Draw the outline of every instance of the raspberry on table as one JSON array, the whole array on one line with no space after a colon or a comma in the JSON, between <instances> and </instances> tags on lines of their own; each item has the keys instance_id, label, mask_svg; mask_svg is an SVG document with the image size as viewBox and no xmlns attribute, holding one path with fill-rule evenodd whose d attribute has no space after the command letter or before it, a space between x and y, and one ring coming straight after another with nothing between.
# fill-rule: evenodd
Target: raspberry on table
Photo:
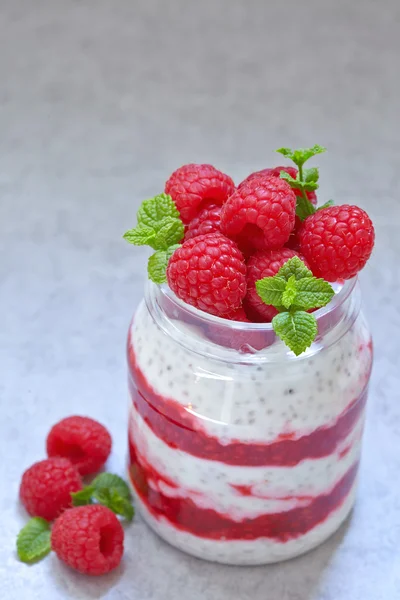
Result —
<instances>
[{"instance_id":1,"label":"raspberry on table","mask_svg":"<svg viewBox=\"0 0 400 600\"><path fill-rule=\"evenodd\" d=\"M76 492L82 489L82 482L79 474L68 459L64 458L50 458L34 464L24 472L20 486L20 498L27 512L32 516L41 517L49 521L51 521L61 514L63 511L71 506L71 492Z\"/></svg>"},{"instance_id":2,"label":"raspberry on table","mask_svg":"<svg viewBox=\"0 0 400 600\"><path fill-rule=\"evenodd\" d=\"M64 512L55 522L51 534L51 545L60 560L81 573L89 575L100 575L108 573L119 565L123 554L124 544L124 531L116 515L107 507L99 505L88 505L70 509Z\"/></svg>"},{"instance_id":3,"label":"raspberry on table","mask_svg":"<svg viewBox=\"0 0 400 600\"><path fill-rule=\"evenodd\" d=\"M220 231L220 215L222 206L211 203L205 205L189 224L186 231L185 240L190 239L199 235L204 235Z\"/></svg>"},{"instance_id":4,"label":"raspberry on table","mask_svg":"<svg viewBox=\"0 0 400 600\"><path fill-rule=\"evenodd\" d=\"M357 206L342 205L329 207L309 216L303 223L300 233L300 250L309 263L315 275L323 278L328 281L332 282L342 279L349 279L353 277L364 267L372 252L375 237L373 224L366 212Z\"/></svg>"},{"instance_id":5,"label":"raspberry on table","mask_svg":"<svg viewBox=\"0 0 400 600\"><path fill-rule=\"evenodd\" d=\"M47 453L49 457L61 456L69 459L81 475L92 474L98 472L106 461L110 453L112 442L110 434L104 426L91 418L79 416L71 416L62 420L53 426L47 438Z\"/></svg>"},{"instance_id":6,"label":"raspberry on table","mask_svg":"<svg viewBox=\"0 0 400 600\"><path fill-rule=\"evenodd\" d=\"M249 246L257 250L275 249L281 247L289 238L295 222L296 196L287 182L277 177L261 176L245 183L226 201L222 208L221 215L221 229L223 233L238 242L240 248L244 241L247 246L244 252L248 253Z\"/></svg>"},{"instance_id":7,"label":"raspberry on table","mask_svg":"<svg viewBox=\"0 0 400 600\"><path fill-rule=\"evenodd\" d=\"M246 267L243 256L235 243L220 233L196 236L184 242L182 246L175 251L170 260L167 269L167 277L168 283L173 292L183 301L204 311L215 315L222 316L239 308L246 293Z\"/></svg>"},{"instance_id":8,"label":"raspberry on table","mask_svg":"<svg viewBox=\"0 0 400 600\"><path fill-rule=\"evenodd\" d=\"M247 294L244 301L245 310L249 318L255 322L270 322L278 312L274 306L265 304L256 291L255 283L262 278L275 276L280 268L291 258L298 256L303 259L297 252L288 248L283 248L279 250L260 251L254 254L249 260L247 264Z\"/></svg>"},{"instance_id":9,"label":"raspberry on table","mask_svg":"<svg viewBox=\"0 0 400 600\"><path fill-rule=\"evenodd\" d=\"M279 177L282 170L286 172L295 179L297 177L298 171L295 167L287 166L279 166L272 168L268 168L252 173L244 180L239 184L238 189L247 182L260 177L260 176ZM311 203L315 206L317 205L317 197L315 191L306 192L308 198ZM295 196L301 196L301 190L294 189Z\"/></svg>"},{"instance_id":10,"label":"raspberry on table","mask_svg":"<svg viewBox=\"0 0 400 600\"><path fill-rule=\"evenodd\" d=\"M210 202L220 205L234 192L235 188L233 180L227 175L208 164L187 164L174 171L168 180L165 185L165 192L171 196L179 210L182 221L187 224L195 217L204 204Z\"/></svg>"}]
</instances>

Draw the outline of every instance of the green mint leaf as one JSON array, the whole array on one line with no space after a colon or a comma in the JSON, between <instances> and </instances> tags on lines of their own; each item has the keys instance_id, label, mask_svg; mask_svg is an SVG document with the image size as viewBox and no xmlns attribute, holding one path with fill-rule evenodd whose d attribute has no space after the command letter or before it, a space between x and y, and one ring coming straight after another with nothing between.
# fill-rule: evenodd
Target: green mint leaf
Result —
<instances>
[{"instance_id":1,"label":"green mint leaf","mask_svg":"<svg viewBox=\"0 0 400 600\"><path fill-rule=\"evenodd\" d=\"M115 513L124 517L129 521L133 520L134 513L134 509L129 499L125 497L115 488L101 488L94 491L94 498L101 504L107 507Z\"/></svg>"},{"instance_id":2,"label":"green mint leaf","mask_svg":"<svg viewBox=\"0 0 400 600\"><path fill-rule=\"evenodd\" d=\"M303 189L304 183L297 179L294 179L291 175L284 171L280 171L280 178L283 179L288 182L291 187L295 189Z\"/></svg>"},{"instance_id":3,"label":"green mint leaf","mask_svg":"<svg viewBox=\"0 0 400 600\"><path fill-rule=\"evenodd\" d=\"M286 286L281 298L283 306L287 309L293 304L297 294L296 285L296 279L294 275L291 275L286 283Z\"/></svg>"},{"instance_id":4,"label":"green mint leaf","mask_svg":"<svg viewBox=\"0 0 400 600\"><path fill-rule=\"evenodd\" d=\"M282 306L282 297L286 287L287 283L285 279L279 276L275 276L271 277L267 277L257 281L255 285L257 293L265 304L272 305L278 308Z\"/></svg>"},{"instance_id":5,"label":"green mint leaf","mask_svg":"<svg viewBox=\"0 0 400 600\"><path fill-rule=\"evenodd\" d=\"M92 497L94 490L94 486L86 486L84 489L77 492L71 492L72 504L74 507L92 504Z\"/></svg>"},{"instance_id":6,"label":"green mint leaf","mask_svg":"<svg viewBox=\"0 0 400 600\"><path fill-rule=\"evenodd\" d=\"M303 178L305 182L310 183L314 183L318 182L319 178L319 172L318 168L314 167L312 168L304 169L303 172Z\"/></svg>"},{"instance_id":7,"label":"green mint leaf","mask_svg":"<svg viewBox=\"0 0 400 600\"><path fill-rule=\"evenodd\" d=\"M314 156L321 153L327 151L323 146L315 145L311 148L302 148L294 150L289 148L283 147L275 151L290 159L299 167L302 167L305 162Z\"/></svg>"},{"instance_id":8,"label":"green mint leaf","mask_svg":"<svg viewBox=\"0 0 400 600\"><path fill-rule=\"evenodd\" d=\"M150 280L157 284L161 284L167 282L166 271L168 263L167 251L159 250L149 257L147 271L148 269L148 276Z\"/></svg>"},{"instance_id":9,"label":"green mint leaf","mask_svg":"<svg viewBox=\"0 0 400 600\"><path fill-rule=\"evenodd\" d=\"M284 312L280 313L273 318L272 323L273 328L276 333L293 352L297 356L303 352L311 345L317 334L317 322L313 315L303 311L297 311L295 312Z\"/></svg>"},{"instance_id":10,"label":"green mint leaf","mask_svg":"<svg viewBox=\"0 0 400 600\"><path fill-rule=\"evenodd\" d=\"M313 277L313 273L308 269L304 263L299 257L295 256L287 261L280 269L277 274L279 277L284 278L287 282L293 274L296 280L300 280L304 278Z\"/></svg>"},{"instance_id":11,"label":"green mint leaf","mask_svg":"<svg viewBox=\"0 0 400 600\"><path fill-rule=\"evenodd\" d=\"M301 181L292 177L284 171L280 171L280 178L281 178L288 182L292 189L297 189L307 191L312 191L318 189L318 183L311 181L309 182Z\"/></svg>"},{"instance_id":12,"label":"green mint leaf","mask_svg":"<svg viewBox=\"0 0 400 600\"><path fill-rule=\"evenodd\" d=\"M303 221L309 216L315 213L316 209L310 201L302 196L298 196L296 206L296 215Z\"/></svg>"},{"instance_id":13,"label":"green mint leaf","mask_svg":"<svg viewBox=\"0 0 400 600\"><path fill-rule=\"evenodd\" d=\"M324 306L328 304L333 297L335 293L331 285L323 279L312 277L307 277L295 282L296 292L295 301L293 302L295 309L300 309L307 310Z\"/></svg>"},{"instance_id":14,"label":"green mint leaf","mask_svg":"<svg viewBox=\"0 0 400 600\"><path fill-rule=\"evenodd\" d=\"M115 474L109 473L101 473L92 481L91 485L97 493L100 490L109 489L113 489L117 491L121 497L130 500L131 496L130 490L128 484L122 478Z\"/></svg>"},{"instance_id":15,"label":"green mint leaf","mask_svg":"<svg viewBox=\"0 0 400 600\"><path fill-rule=\"evenodd\" d=\"M155 283L160 284L167 282L166 271L168 264L170 258L177 248L181 246L178 244L174 244L166 250L159 250L152 255L148 260L148 273L149 279Z\"/></svg>"},{"instance_id":16,"label":"green mint leaf","mask_svg":"<svg viewBox=\"0 0 400 600\"><path fill-rule=\"evenodd\" d=\"M334 205L334 201L332 200L330 200L328 201L319 207L318 206L317 211L322 210L329 207Z\"/></svg>"},{"instance_id":17,"label":"green mint leaf","mask_svg":"<svg viewBox=\"0 0 400 600\"><path fill-rule=\"evenodd\" d=\"M180 219L180 216L175 204L169 195L163 193L144 201L143 201L137 213L137 217L138 223L158 230L157 224L165 218L168 217Z\"/></svg>"},{"instance_id":18,"label":"green mint leaf","mask_svg":"<svg viewBox=\"0 0 400 600\"><path fill-rule=\"evenodd\" d=\"M23 529L19 533L17 539L17 550L18 556L22 562L29 563L39 560L47 555L51 550L51 544L50 539L51 535L50 528L50 524L45 520L39 517L35 517L30 519Z\"/></svg>"},{"instance_id":19,"label":"green mint leaf","mask_svg":"<svg viewBox=\"0 0 400 600\"><path fill-rule=\"evenodd\" d=\"M156 250L166 250L171 246L179 243L184 236L184 226L181 220L170 217L166 217L159 223L159 228L151 245Z\"/></svg>"},{"instance_id":20,"label":"green mint leaf","mask_svg":"<svg viewBox=\"0 0 400 600\"><path fill-rule=\"evenodd\" d=\"M156 235L155 229L142 224L137 226L137 227L127 231L122 237L129 243L140 246L141 245L152 245Z\"/></svg>"},{"instance_id":21,"label":"green mint leaf","mask_svg":"<svg viewBox=\"0 0 400 600\"><path fill-rule=\"evenodd\" d=\"M293 151L291 148L285 147L284 147L277 149L276 152L282 154L283 156L292 160L293 158Z\"/></svg>"}]
</instances>

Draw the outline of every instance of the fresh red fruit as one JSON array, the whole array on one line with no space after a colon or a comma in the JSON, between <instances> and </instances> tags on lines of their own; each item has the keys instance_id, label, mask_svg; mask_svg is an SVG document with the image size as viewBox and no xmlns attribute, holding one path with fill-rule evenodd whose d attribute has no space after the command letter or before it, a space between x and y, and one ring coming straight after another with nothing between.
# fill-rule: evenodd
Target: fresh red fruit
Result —
<instances>
[{"instance_id":1,"label":"fresh red fruit","mask_svg":"<svg viewBox=\"0 0 400 600\"><path fill-rule=\"evenodd\" d=\"M169 286L180 299L208 313L222 316L239 308L246 293L246 267L243 256L234 242L219 233L214 233L195 237L184 242L182 246L175 251L170 260L167 269L167 278Z\"/></svg>"},{"instance_id":2,"label":"fresh red fruit","mask_svg":"<svg viewBox=\"0 0 400 600\"><path fill-rule=\"evenodd\" d=\"M64 419L54 425L47 437L47 453L49 457L59 456L68 458L79 472L81 475L92 474L98 472L107 460L111 450L112 442L111 437L106 428L96 421L87 417L77 416L72 416Z\"/></svg>"},{"instance_id":3,"label":"fresh red fruit","mask_svg":"<svg viewBox=\"0 0 400 600\"><path fill-rule=\"evenodd\" d=\"M165 192L171 196L179 210L182 221L187 224L197 215L203 204L211 202L220 205L234 192L235 188L233 180L227 175L208 164L188 164L181 167L172 173L165 185Z\"/></svg>"},{"instance_id":4,"label":"fresh red fruit","mask_svg":"<svg viewBox=\"0 0 400 600\"><path fill-rule=\"evenodd\" d=\"M232 321L243 322L251 322L248 318L245 311L243 307L241 306L236 310L231 313L226 314L224 317L225 318Z\"/></svg>"},{"instance_id":5,"label":"fresh red fruit","mask_svg":"<svg viewBox=\"0 0 400 600\"><path fill-rule=\"evenodd\" d=\"M190 223L187 228L185 236L185 241L199 235L204 235L220 231L220 221L221 205L217 205L211 203L204 206L197 215Z\"/></svg>"},{"instance_id":6,"label":"fresh red fruit","mask_svg":"<svg viewBox=\"0 0 400 600\"><path fill-rule=\"evenodd\" d=\"M296 179L298 171L295 167L287 166L279 166L277 167L264 169L250 174L244 181L239 184L238 189L247 182L260 177L260 176L279 177L282 170L284 171L292 177ZM311 203L315 206L317 205L317 197L315 191L306 192L307 196ZM301 190L294 189L295 196L301 196Z\"/></svg>"},{"instance_id":7,"label":"fresh red fruit","mask_svg":"<svg viewBox=\"0 0 400 600\"><path fill-rule=\"evenodd\" d=\"M240 248L244 241L246 245L245 251L247 255L250 246L254 249L266 249L279 248L288 240L295 223L296 196L288 183L278 177L267 177L255 178L241 186L227 201L223 206L221 213L221 230L226 235L237 241Z\"/></svg>"},{"instance_id":8,"label":"fresh red fruit","mask_svg":"<svg viewBox=\"0 0 400 600\"><path fill-rule=\"evenodd\" d=\"M299 236L301 228L303 223L300 218L296 216L295 219L295 224L293 229L288 240L285 245L285 247L298 251L300 250L300 241Z\"/></svg>"},{"instance_id":9,"label":"fresh red fruit","mask_svg":"<svg viewBox=\"0 0 400 600\"><path fill-rule=\"evenodd\" d=\"M253 322L270 322L278 312L274 306L265 304L257 293L255 286L256 281L266 277L271 277L277 274L280 268L291 258L298 255L303 261L303 257L293 250L286 248L278 250L260 251L254 254L249 260L247 264L247 294L244 303L247 314Z\"/></svg>"},{"instance_id":10,"label":"fresh red fruit","mask_svg":"<svg viewBox=\"0 0 400 600\"><path fill-rule=\"evenodd\" d=\"M303 223L300 233L300 248L302 253L308 261L315 275L322 277L331 282L341 279L349 279L355 276L365 265L371 254L374 244L374 227L367 213L357 206L342 205L329 207L309 216Z\"/></svg>"},{"instance_id":11,"label":"fresh red fruit","mask_svg":"<svg viewBox=\"0 0 400 600\"><path fill-rule=\"evenodd\" d=\"M82 489L82 483L79 474L68 459L64 458L50 458L34 464L24 472L20 486L20 498L25 508L30 515L44 518L49 521L51 521L61 514L64 510L71 506L71 492L76 492Z\"/></svg>"},{"instance_id":12,"label":"fresh red fruit","mask_svg":"<svg viewBox=\"0 0 400 600\"><path fill-rule=\"evenodd\" d=\"M117 517L110 509L100 505L86 505L67 510L58 518L53 527L51 535L51 545L60 560L81 573L89 575L100 575L108 573L119 565L123 554L124 542L124 531Z\"/></svg>"}]
</instances>

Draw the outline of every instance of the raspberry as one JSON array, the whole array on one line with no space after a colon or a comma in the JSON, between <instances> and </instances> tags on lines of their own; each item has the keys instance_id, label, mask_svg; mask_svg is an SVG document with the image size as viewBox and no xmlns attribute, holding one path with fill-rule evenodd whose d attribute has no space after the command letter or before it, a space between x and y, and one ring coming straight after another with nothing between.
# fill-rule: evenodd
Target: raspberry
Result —
<instances>
[{"instance_id":1,"label":"raspberry","mask_svg":"<svg viewBox=\"0 0 400 600\"><path fill-rule=\"evenodd\" d=\"M279 167L265 169L250 174L244 181L239 184L238 189L247 182L251 181L262 176L276 177L280 177L280 172L284 171L290 175L291 177L296 178L298 171L295 167L287 166L277 166ZM311 203L315 206L317 205L317 197L315 191L306 192L307 196ZM296 196L301 196L301 190L293 189Z\"/></svg>"},{"instance_id":2,"label":"raspberry","mask_svg":"<svg viewBox=\"0 0 400 600\"><path fill-rule=\"evenodd\" d=\"M204 235L220 231L220 220L221 206L211 203L206 205L190 223L185 234L185 240L190 239L199 235Z\"/></svg>"},{"instance_id":3,"label":"raspberry","mask_svg":"<svg viewBox=\"0 0 400 600\"><path fill-rule=\"evenodd\" d=\"M301 251L310 264L314 274L332 282L341 279L349 279L355 276L365 265L371 254L374 244L374 230L372 222L366 212L356 206L343 205L329 207L309 216L303 223L300 233L300 245Z\"/></svg>"},{"instance_id":4,"label":"raspberry","mask_svg":"<svg viewBox=\"0 0 400 600\"><path fill-rule=\"evenodd\" d=\"M247 264L247 294L244 303L247 315L255 322L270 322L274 316L278 313L277 309L271 305L266 305L261 299L257 293L255 286L256 281L265 277L270 277L275 275L287 260L300 255L296 252L288 248L283 248L279 250L260 251L254 254L249 260Z\"/></svg>"},{"instance_id":5,"label":"raspberry","mask_svg":"<svg viewBox=\"0 0 400 600\"><path fill-rule=\"evenodd\" d=\"M231 313L226 314L224 317L225 318L232 321L243 322L250 322L243 307L241 306L236 310Z\"/></svg>"},{"instance_id":6,"label":"raspberry","mask_svg":"<svg viewBox=\"0 0 400 600\"><path fill-rule=\"evenodd\" d=\"M239 308L246 293L246 267L243 256L234 242L219 233L214 233L195 237L184 242L182 246L175 251L170 260L167 269L167 279L170 287L180 299L206 312L221 316Z\"/></svg>"},{"instance_id":7,"label":"raspberry","mask_svg":"<svg viewBox=\"0 0 400 600\"><path fill-rule=\"evenodd\" d=\"M295 220L296 197L289 184L280 178L261 176L243 184L228 200L222 207L221 216L221 228L222 232L238 241L239 247L246 241L247 247L243 249L248 253L248 244L255 249L262 249L279 248L287 241L294 226Z\"/></svg>"},{"instance_id":8,"label":"raspberry","mask_svg":"<svg viewBox=\"0 0 400 600\"><path fill-rule=\"evenodd\" d=\"M82 475L96 473L105 463L110 453L112 442L111 437L105 427L96 421L87 417L76 416L72 416L62 420L53 426L47 438L47 453L49 457L60 456L68 458L79 472Z\"/></svg>"},{"instance_id":9,"label":"raspberry","mask_svg":"<svg viewBox=\"0 0 400 600\"><path fill-rule=\"evenodd\" d=\"M110 509L100 505L86 505L67 510L58 518L53 527L51 535L51 545L60 560L79 572L90 575L101 575L109 572L118 566L123 555L124 531L117 517Z\"/></svg>"},{"instance_id":10,"label":"raspberry","mask_svg":"<svg viewBox=\"0 0 400 600\"><path fill-rule=\"evenodd\" d=\"M82 489L82 484L80 476L69 460L65 458L50 458L34 464L24 472L20 486L20 498L28 513L32 516L38 516L50 521L56 518L62 511L71 506L71 492L76 492Z\"/></svg>"},{"instance_id":11,"label":"raspberry","mask_svg":"<svg viewBox=\"0 0 400 600\"><path fill-rule=\"evenodd\" d=\"M299 236L301 228L303 223L300 218L296 216L295 219L295 225L292 231L288 240L285 245L285 247L298 251L300 250L300 241Z\"/></svg>"},{"instance_id":12,"label":"raspberry","mask_svg":"<svg viewBox=\"0 0 400 600\"><path fill-rule=\"evenodd\" d=\"M165 185L165 193L169 194L175 202L181 216L182 221L186 224L190 222L197 214L201 208L203 203L212 201L215 204L222 204L235 191L235 186L232 179L211 165L207 164L187 164L176 170L170 177Z\"/></svg>"}]
</instances>

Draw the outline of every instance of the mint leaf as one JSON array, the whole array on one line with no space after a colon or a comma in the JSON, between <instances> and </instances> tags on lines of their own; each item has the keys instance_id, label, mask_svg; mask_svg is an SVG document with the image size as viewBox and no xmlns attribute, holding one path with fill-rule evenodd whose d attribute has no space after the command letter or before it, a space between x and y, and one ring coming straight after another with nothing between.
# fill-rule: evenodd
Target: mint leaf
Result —
<instances>
[{"instance_id":1,"label":"mint leaf","mask_svg":"<svg viewBox=\"0 0 400 600\"><path fill-rule=\"evenodd\" d=\"M290 148L284 147L275 151L290 159L299 167L302 167L305 162L314 156L321 153L327 151L323 146L315 145L310 148L301 148L294 150Z\"/></svg>"},{"instance_id":2,"label":"mint leaf","mask_svg":"<svg viewBox=\"0 0 400 600\"><path fill-rule=\"evenodd\" d=\"M295 299L297 294L296 287L296 279L294 275L291 275L286 283L286 286L281 298L283 306L287 309L292 305Z\"/></svg>"},{"instance_id":3,"label":"mint leaf","mask_svg":"<svg viewBox=\"0 0 400 600\"><path fill-rule=\"evenodd\" d=\"M125 497L115 488L101 488L94 491L94 498L101 504L107 507L115 513L124 517L129 521L133 520L134 513L134 509L129 499Z\"/></svg>"},{"instance_id":4,"label":"mint leaf","mask_svg":"<svg viewBox=\"0 0 400 600\"><path fill-rule=\"evenodd\" d=\"M277 274L278 276L283 278L288 281L292 274L297 281L306 277L313 277L313 273L308 269L304 263L299 257L295 256L287 261L280 269Z\"/></svg>"},{"instance_id":5,"label":"mint leaf","mask_svg":"<svg viewBox=\"0 0 400 600\"><path fill-rule=\"evenodd\" d=\"M294 179L290 174L285 171L281 171L280 174L280 178L283 179L288 182L291 187L295 189L302 189L303 183L297 179Z\"/></svg>"},{"instance_id":6,"label":"mint leaf","mask_svg":"<svg viewBox=\"0 0 400 600\"><path fill-rule=\"evenodd\" d=\"M312 168L304 169L303 171L303 175L304 181L309 183L311 182L315 183L318 182L319 178L319 172L318 168L314 167Z\"/></svg>"},{"instance_id":7,"label":"mint leaf","mask_svg":"<svg viewBox=\"0 0 400 600\"><path fill-rule=\"evenodd\" d=\"M153 228L157 228L155 225L167 217L171 217L180 220L180 215L170 195L163 193L144 201L143 201L137 213L137 217L138 223Z\"/></svg>"},{"instance_id":8,"label":"mint leaf","mask_svg":"<svg viewBox=\"0 0 400 600\"><path fill-rule=\"evenodd\" d=\"M285 171L280 171L280 178L288 182L291 187L295 189L298 189L306 191L312 191L318 189L318 183L315 181L305 182L298 179L295 179L292 177Z\"/></svg>"},{"instance_id":9,"label":"mint leaf","mask_svg":"<svg viewBox=\"0 0 400 600\"><path fill-rule=\"evenodd\" d=\"M312 277L308 277L295 282L296 292L295 300L294 304L296 309L300 309L307 310L324 306L328 304L333 297L335 292L330 284L323 279Z\"/></svg>"},{"instance_id":10,"label":"mint leaf","mask_svg":"<svg viewBox=\"0 0 400 600\"><path fill-rule=\"evenodd\" d=\"M17 552L19 557L22 562L29 563L39 560L48 554L51 550L51 544L50 539L51 535L50 528L50 524L45 520L39 517L35 517L30 519L23 529L19 533L17 539Z\"/></svg>"},{"instance_id":11,"label":"mint leaf","mask_svg":"<svg viewBox=\"0 0 400 600\"><path fill-rule=\"evenodd\" d=\"M91 485L97 493L100 490L109 489L113 489L117 491L121 497L130 500L131 496L130 490L128 485L122 478L115 474L109 473L101 473L92 481Z\"/></svg>"},{"instance_id":12,"label":"mint leaf","mask_svg":"<svg viewBox=\"0 0 400 600\"><path fill-rule=\"evenodd\" d=\"M257 293L265 304L272 305L278 308L282 306L282 297L286 287L286 280L279 276L274 276L272 277L267 277L257 281L255 285Z\"/></svg>"},{"instance_id":13,"label":"mint leaf","mask_svg":"<svg viewBox=\"0 0 400 600\"><path fill-rule=\"evenodd\" d=\"M303 311L297 311L295 312L284 312L280 313L273 318L272 323L273 328L276 333L293 352L297 356L303 352L311 345L317 334L317 322L313 315Z\"/></svg>"},{"instance_id":14,"label":"mint leaf","mask_svg":"<svg viewBox=\"0 0 400 600\"><path fill-rule=\"evenodd\" d=\"M160 284L167 282L166 271L168 264L170 258L177 248L181 246L178 244L174 244L166 250L159 250L149 257L148 262L148 273L149 279L155 283Z\"/></svg>"},{"instance_id":15,"label":"mint leaf","mask_svg":"<svg viewBox=\"0 0 400 600\"><path fill-rule=\"evenodd\" d=\"M332 200L330 200L328 201L319 207L318 206L317 211L322 210L329 207L334 205L334 201Z\"/></svg>"},{"instance_id":16,"label":"mint leaf","mask_svg":"<svg viewBox=\"0 0 400 600\"><path fill-rule=\"evenodd\" d=\"M155 239L156 233L154 229L145 225L138 225L137 227L127 231L122 237L129 243L140 246L141 245L152 245L153 240Z\"/></svg>"},{"instance_id":17,"label":"mint leaf","mask_svg":"<svg viewBox=\"0 0 400 600\"><path fill-rule=\"evenodd\" d=\"M282 147L282 148L276 150L276 152L282 154L283 156L292 160L293 158L293 150L290 148L286 147Z\"/></svg>"},{"instance_id":18,"label":"mint leaf","mask_svg":"<svg viewBox=\"0 0 400 600\"><path fill-rule=\"evenodd\" d=\"M315 214L316 210L312 203L308 199L298 195L296 206L296 215L303 221L310 215Z\"/></svg>"},{"instance_id":19,"label":"mint leaf","mask_svg":"<svg viewBox=\"0 0 400 600\"><path fill-rule=\"evenodd\" d=\"M86 486L84 489L77 492L71 492L72 504L74 507L79 506L87 505L92 503L92 497L94 490L94 486Z\"/></svg>"},{"instance_id":20,"label":"mint leaf","mask_svg":"<svg viewBox=\"0 0 400 600\"><path fill-rule=\"evenodd\" d=\"M179 243L182 239L184 235L184 226L181 220L170 217L165 217L159 224L159 228L151 245L156 250L165 250L171 246Z\"/></svg>"}]
</instances>

